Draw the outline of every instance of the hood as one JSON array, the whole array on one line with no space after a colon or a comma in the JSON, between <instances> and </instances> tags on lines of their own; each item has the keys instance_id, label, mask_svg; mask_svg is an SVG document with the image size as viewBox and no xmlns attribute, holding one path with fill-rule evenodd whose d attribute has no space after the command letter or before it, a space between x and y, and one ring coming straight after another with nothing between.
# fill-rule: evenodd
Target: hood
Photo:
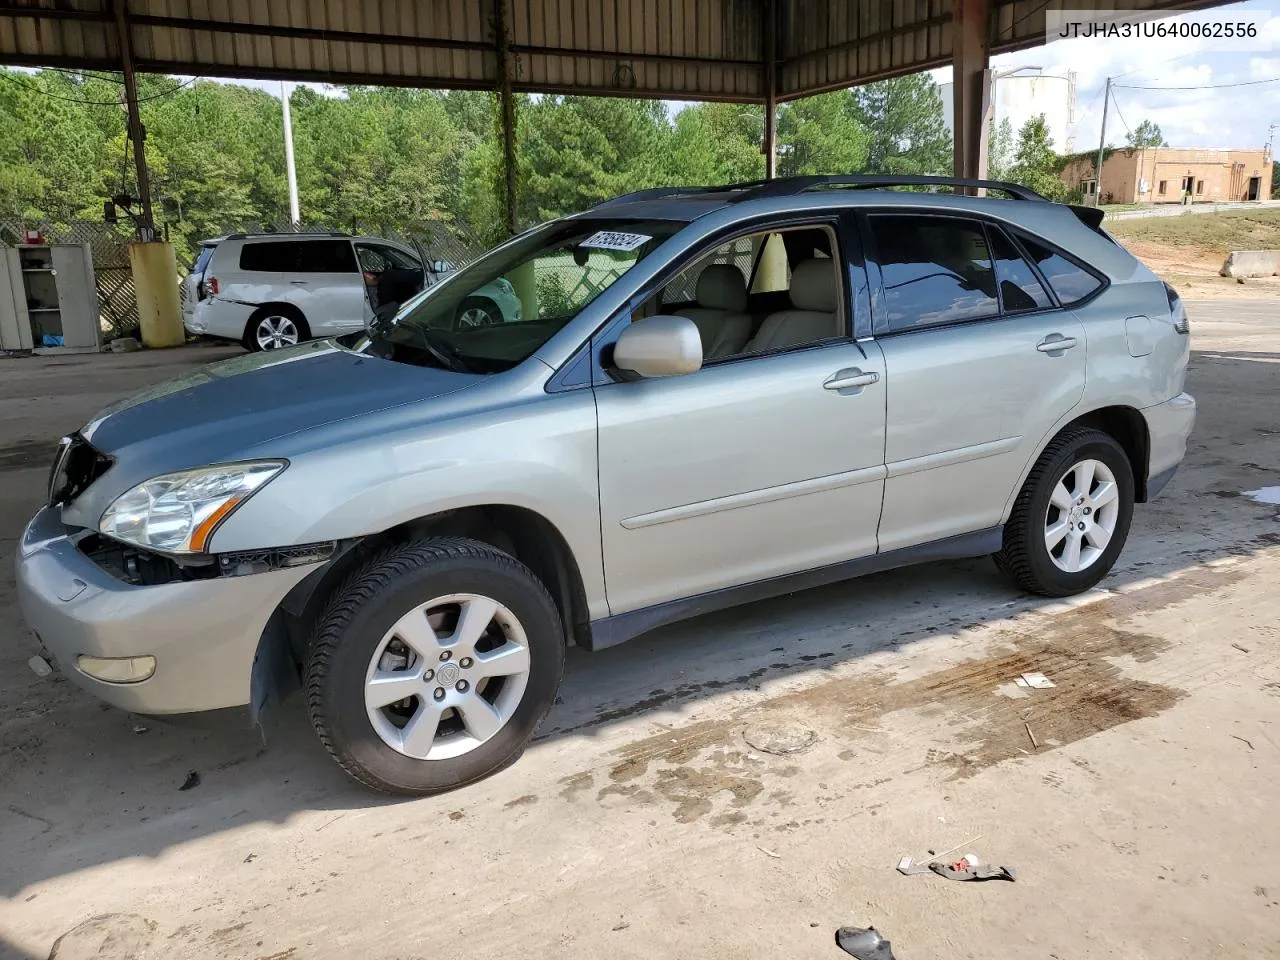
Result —
<instances>
[{"instance_id":1,"label":"hood","mask_svg":"<svg viewBox=\"0 0 1280 960\"><path fill-rule=\"evenodd\" d=\"M86 440L127 467L129 460L148 461L147 469L168 470L235 459L239 453L284 435L402 404L439 397L478 382L482 377L398 363L350 351L323 340L288 349L252 354L211 364L133 395L102 411L80 431Z\"/></svg>"}]
</instances>

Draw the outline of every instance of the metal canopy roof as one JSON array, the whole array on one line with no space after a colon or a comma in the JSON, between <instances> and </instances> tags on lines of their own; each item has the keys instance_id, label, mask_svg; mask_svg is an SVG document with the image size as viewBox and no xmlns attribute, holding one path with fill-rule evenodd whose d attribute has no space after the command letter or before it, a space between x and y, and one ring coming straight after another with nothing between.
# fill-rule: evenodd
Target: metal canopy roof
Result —
<instances>
[{"instance_id":1,"label":"metal canopy roof","mask_svg":"<svg viewBox=\"0 0 1280 960\"><path fill-rule=\"evenodd\" d=\"M952 0L449 0L113 0L125 4L135 69L146 72L467 89L493 89L502 81L501 44L495 25L504 21L514 90L710 100L765 101L771 84L780 100L947 64L952 57ZM0 63L118 71L122 60L112 0L0 0ZM1044 40L1046 0L992 0L992 53L1036 46ZM1219 5L1201 0L1091 0L1092 7L1183 10Z\"/></svg>"}]
</instances>

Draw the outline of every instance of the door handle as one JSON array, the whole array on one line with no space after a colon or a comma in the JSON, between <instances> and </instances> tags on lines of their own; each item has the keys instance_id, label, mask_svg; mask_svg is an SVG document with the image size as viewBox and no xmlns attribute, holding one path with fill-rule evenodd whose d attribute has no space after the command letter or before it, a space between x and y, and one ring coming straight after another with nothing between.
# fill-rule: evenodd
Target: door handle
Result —
<instances>
[{"instance_id":1,"label":"door handle","mask_svg":"<svg viewBox=\"0 0 1280 960\"><path fill-rule=\"evenodd\" d=\"M305 280L296 279L290 281L291 284L296 285L304 285L309 282Z\"/></svg>"},{"instance_id":2,"label":"door handle","mask_svg":"<svg viewBox=\"0 0 1280 960\"><path fill-rule=\"evenodd\" d=\"M1076 346L1078 342L1076 338L1072 337L1066 337L1055 333L1045 337L1036 347L1039 352L1046 353L1058 353L1072 348Z\"/></svg>"},{"instance_id":3,"label":"door handle","mask_svg":"<svg viewBox=\"0 0 1280 960\"><path fill-rule=\"evenodd\" d=\"M875 372L863 372L856 368L850 370L840 371L824 381L823 387L830 391L838 391L846 389L864 387L878 382L880 376Z\"/></svg>"}]
</instances>

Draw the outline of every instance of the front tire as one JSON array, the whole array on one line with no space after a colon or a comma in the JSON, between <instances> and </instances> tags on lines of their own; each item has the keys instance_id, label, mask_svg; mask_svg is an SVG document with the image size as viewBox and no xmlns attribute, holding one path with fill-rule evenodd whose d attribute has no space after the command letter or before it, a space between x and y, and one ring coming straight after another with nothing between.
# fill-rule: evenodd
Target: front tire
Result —
<instances>
[{"instance_id":1,"label":"front tire","mask_svg":"<svg viewBox=\"0 0 1280 960\"><path fill-rule=\"evenodd\" d=\"M326 749L351 777L368 786L390 794L421 795L443 792L477 781L516 761L554 701L563 668L565 641L559 613L547 590L521 562L486 544L462 538L430 538L395 547L358 570L335 594L321 618L308 652L306 687L311 721Z\"/></svg>"},{"instance_id":2,"label":"front tire","mask_svg":"<svg viewBox=\"0 0 1280 960\"><path fill-rule=\"evenodd\" d=\"M993 557L998 565L1021 589L1041 595L1058 597L1076 594L1095 586L1111 570L1128 536L1135 497L1135 485L1128 455L1113 437L1097 429L1081 428L1064 433L1050 443L1033 468L1019 494L1004 532L1003 549Z\"/></svg>"}]
</instances>

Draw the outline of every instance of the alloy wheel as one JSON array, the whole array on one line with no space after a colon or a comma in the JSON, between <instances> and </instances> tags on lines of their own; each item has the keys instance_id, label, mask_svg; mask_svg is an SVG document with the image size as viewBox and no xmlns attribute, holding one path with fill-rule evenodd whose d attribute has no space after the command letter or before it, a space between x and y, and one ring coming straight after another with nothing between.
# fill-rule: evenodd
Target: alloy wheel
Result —
<instances>
[{"instance_id":1,"label":"alloy wheel","mask_svg":"<svg viewBox=\"0 0 1280 960\"><path fill-rule=\"evenodd\" d=\"M1100 460L1086 458L1070 467L1053 488L1044 523L1044 541L1050 556L1056 566L1067 573L1078 573L1090 567L1102 556L1113 536L1120 513L1119 487L1110 468Z\"/></svg>"},{"instance_id":2,"label":"alloy wheel","mask_svg":"<svg viewBox=\"0 0 1280 960\"><path fill-rule=\"evenodd\" d=\"M529 678L531 659L525 630L510 610L490 598L472 594L457 594L437 598L416 606L399 619L376 646L365 678L364 697L368 719L381 740L402 755L421 760L447 760L466 754L496 735L511 719L521 701Z\"/></svg>"}]
</instances>

